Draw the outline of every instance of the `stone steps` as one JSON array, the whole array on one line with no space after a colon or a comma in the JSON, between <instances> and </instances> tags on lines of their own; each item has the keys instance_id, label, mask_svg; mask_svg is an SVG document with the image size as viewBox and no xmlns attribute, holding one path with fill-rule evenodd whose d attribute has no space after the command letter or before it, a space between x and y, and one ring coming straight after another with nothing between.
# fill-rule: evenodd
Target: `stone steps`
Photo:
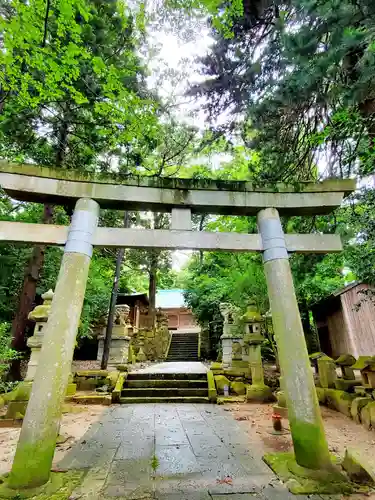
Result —
<instances>
[{"instance_id":1,"label":"stone steps","mask_svg":"<svg viewBox=\"0 0 375 500\"><path fill-rule=\"evenodd\" d=\"M120 404L127 404L148 403L205 403L209 403L208 397L131 397L120 397Z\"/></svg>"},{"instance_id":2,"label":"stone steps","mask_svg":"<svg viewBox=\"0 0 375 500\"><path fill-rule=\"evenodd\" d=\"M199 388L193 387L187 388L171 387L167 388L153 387L147 387L145 388L126 388L121 392L122 397L178 397L182 396L184 397L199 396L206 397L208 393L208 388Z\"/></svg>"},{"instance_id":3,"label":"stone steps","mask_svg":"<svg viewBox=\"0 0 375 500\"><path fill-rule=\"evenodd\" d=\"M198 361L198 341L199 337L197 333L176 334L172 333L172 337L166 361Z\"/></svg>"},{"instance_id":4,"label":"stone steps","mask_svg":"<svg viewBox=\"0 0 375 500\"><path fill-rule=\"evenodd\" d=\"M135 372L133 373L129 373L127 377L127 381L134 380L194 380L207 380L207 373L172 373L164 372L166 373L161 372L157 373L141 373Z\"/></svg>"},{"instance_id":5,"label":"stone steps","mask_svg":"<svg viewBox=\"0 0 375 500\"><path fill-rule=\"evenodd\" d=\"M208 382L206 373L138 373L129 373L121 393L120 403L124 404L145 403L149 402L160 403L184 403L208 403Z\"/></svg>"},{"instance_id":6,"label":"stone steps","mask_svg":"<svg viewBox=\"0 0 375 500\"><path fill-rule=\"evenodd\" d=\"M139 380L127 380L127 388L190 388L207 388L207 378L204 379L184 380L172 379L174 380L156 379L151 379L147 380L143 379ZM190 376L194 377L194 373Z\"/></svg>"}]
</instances>

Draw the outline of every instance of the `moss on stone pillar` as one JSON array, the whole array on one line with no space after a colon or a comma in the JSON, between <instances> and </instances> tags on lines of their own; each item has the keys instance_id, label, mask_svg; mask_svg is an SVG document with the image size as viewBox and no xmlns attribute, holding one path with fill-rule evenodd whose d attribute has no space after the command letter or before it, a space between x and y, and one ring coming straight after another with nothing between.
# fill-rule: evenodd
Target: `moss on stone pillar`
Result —
<instances>
[{"instance_id":1,"label":"moss on stone pillar","mask_svg":"<svg viewBox=\"0 0 375 500\"><path fill-rule=\"evenodd\" d=\"M312 373L299 311L283 233L278 212L274 209L264 209L258 215L258 223L264 248L264 266L271 308L274 331L278 349L281 372L286 399L296 461L300 466L313 469L323 469L331 467L331 463Z\"/></svg>"},{"instance_id":2,"label":"moss on stone pillar","mask_svg":"<svg viewBox=\"0 0 375 500\"><path fill-rule=\"evenodd\" d=\"M91 199L82 199L77 202L58 278L55 292L45 332L41 355L42 362L38 365L11 472L7 481L7 486L16 490L38 487L48 481L59 429L63 402L66 394L78 326L85 293L92 248L91 244L98 217L98 204Z\"/></svg>"}]
</instances>

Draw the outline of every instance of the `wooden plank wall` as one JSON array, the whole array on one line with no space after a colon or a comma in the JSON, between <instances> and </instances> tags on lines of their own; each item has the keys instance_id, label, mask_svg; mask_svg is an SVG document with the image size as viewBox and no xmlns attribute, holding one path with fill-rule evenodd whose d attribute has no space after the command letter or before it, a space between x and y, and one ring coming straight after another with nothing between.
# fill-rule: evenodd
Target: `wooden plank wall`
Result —
<instances>
[{"instance_id":1,"label":"wooden plank wall","mask_svg":"<svg viewBox=\"0 0 375 500\"><path fill-rule=\"evenodd\" d=\"M327 323L329 331L329 335L332 352L331 356L334 358L339 357L341 354L350 353L353 351L348 330L345 321L342 309L341 308L327 315Z\"/></svg>"},{"instance_id":2,"label":"wooden plank wall","mask_svg":"<svg viewBox=\"0 0 375 500\"><path fill-rule=\"evenodd\" d=\"M346 345L351 339L356 351L351 353L357 357L360 355L375 355L375 306L373 302L369 300L364 301L365 296L357 292L363 289L369 289L368 285L363 284L359 284L341 295L341 302L344 314L346 317L348 330L345 335L345 343ZM361 301L361 306L357 311L356 305ZM336 335L341 331L335 328ZM351 352L349 349L344 352Z\"/></svg>"}]
</instances>

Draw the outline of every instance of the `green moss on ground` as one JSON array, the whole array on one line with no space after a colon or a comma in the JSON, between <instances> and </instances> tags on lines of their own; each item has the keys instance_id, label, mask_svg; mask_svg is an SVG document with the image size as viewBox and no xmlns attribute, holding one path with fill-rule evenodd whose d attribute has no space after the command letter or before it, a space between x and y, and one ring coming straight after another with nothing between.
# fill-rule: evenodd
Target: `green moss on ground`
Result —
<instances>
[{"instance_id":1,"label":"green moss on ground","mask_svg":"<svg viewBox=\"0 0 375 500\"><path fill-rule=\"evenodd\" d=\"M290 469L291 462L295 462L293 453L277 453L273 454L267 454L262 458L265 462L285 484L291 493L304 495L321 494L341 494L364 493L368 492L370 488L349 481L342 475L342 480L336 479L332 481L332 476L325 474L325 471L322 471L322 477L318 478L317 471L312 471L314 477L302 477L293 473Z\"/></svg>"},{"instance_id":2,"label":"green moss on ground","mask_svg":"<svg viewBox=\"0 0 375 500\"><path fill-rule=\"evenodd\" d=\"M13 490L6 487L7 476L3 476L0 480L0 498L4 498L21 500L27 498L33 500L68 500L71 496L72 492L81 484L85 471L69 471L65 473L52 473L50 482L38 489L30 490Z\"/></svg>"}]
</instances>

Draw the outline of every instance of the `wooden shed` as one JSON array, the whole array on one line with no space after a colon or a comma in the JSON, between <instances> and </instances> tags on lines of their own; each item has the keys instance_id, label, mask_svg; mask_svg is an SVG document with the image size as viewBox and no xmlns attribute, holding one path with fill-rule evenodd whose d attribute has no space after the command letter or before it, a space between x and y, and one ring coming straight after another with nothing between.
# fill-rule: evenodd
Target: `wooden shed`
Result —
<instances>
[{"instance_id":1,"label":"wooden shed","mask_svg":"<svg viewBox=\"0 0 375 500\"><path fill-rule=\"evenodd\" d=\"M317 327L321 351L334 358L344 354L349 353L356 357L363 355L375 355L375 305L373 300L368 299L365 292L371 288L370 286L359 282L354 282L335 292L312 307L313 316Z\"/></svg>"}]
</instances>

